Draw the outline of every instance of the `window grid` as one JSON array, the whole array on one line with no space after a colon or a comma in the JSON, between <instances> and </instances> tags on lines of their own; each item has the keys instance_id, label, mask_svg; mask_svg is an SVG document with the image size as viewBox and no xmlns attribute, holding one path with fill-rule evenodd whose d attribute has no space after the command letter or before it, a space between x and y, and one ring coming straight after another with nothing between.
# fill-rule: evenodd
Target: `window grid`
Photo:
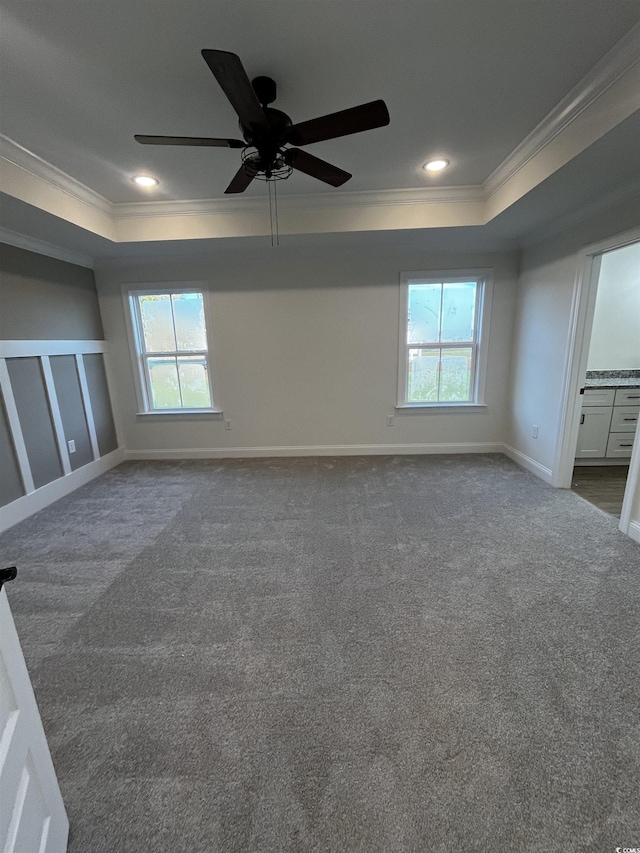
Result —
<instances>
[{"instance_id":1,"label":"window grid","mask_svg":"<svg viewBox=\"0 0 640 853\"><path fill-rule=\"evenodd\" d=\"M178 338L174 307L174 297L186 294L197 294L203 299L201 290L188 290L154 291L137 291L130 294L130 299L134 324L134 332L138 353L140 372L143 382L143 393L146 411L164 412L179 411L203 411L212 408L213 403L209 367L209 356L208 349L177 349ZM148 349L141 309L141 299L146 296L164 296L169 298L173 336L176 349L159 351ZM202 359L207 386L208 401L206 406L185 406L179 360L179 358L198 357ZM180 406L159 406L155 404L154 393L150 365L150 361L175 358L177 385L180 402ZM206 336L207 331L205 318L204 323Z\"/></svg>"},{"instance_id":2,"label":"window grid","mask_svg":"<svg viewBox=\"0 0 640 853\"><path fill-rule=\"evenodd\" d=\"M469 275L450 277L433 277L416 275L404 278L403 318L401 325L403 365L401 365L402 393L399 399L399 406L439 406L473 404L478 403L479 382L478 365L480 354L480 341L486 283L483 276ZM468 340L441 341L444 318L444 299L446 286L461 283L475 284L475 294L472 335ZM410 333L410 293L411 285L440 285L440 296L437 340L429 340L409 341ZM411 351L438 350L436 400L411 400ZM442 398L442 367L446 352L454 350L470 350L468 393L466 399Z\"/></svg>"}]
</instances>

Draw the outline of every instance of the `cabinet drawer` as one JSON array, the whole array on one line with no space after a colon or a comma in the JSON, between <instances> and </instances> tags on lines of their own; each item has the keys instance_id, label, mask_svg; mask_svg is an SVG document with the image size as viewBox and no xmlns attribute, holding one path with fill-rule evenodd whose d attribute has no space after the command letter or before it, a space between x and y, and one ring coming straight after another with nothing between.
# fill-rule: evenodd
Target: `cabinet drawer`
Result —
<instances>
[{"instance_id":1,"label":"cabinet drawer","mask_svg":"<svg viewBox=\"0 0 640 853\"><path fill-rule=\"evenodd\" d=\"M615 389L610 388L608 389L585 389L583 397L583 406L613 406L615 395Z\"/></svg>"},{"instance_id":2,"label":"cabinet drawer","mask_svg":"<svg viewBox=\"0 0 640 853\"><path fill-rule=\"evenodd\" d=\"M640 412L640 406L614 406L613 413L610 429L611 432L616 433L625 432L634 433L636 429Z\"/></svg>"},{"instance_id":3,"label":"cabinet drawer","mask_svg":"<svg viewBox=\"0 0 640 853\"><path fill-rule=\"evenodd\" d=\"M633 441L633 435L628 433L610 433L607 445L606 458L619 458L630 457L632 453Z\"/></svg>"},{"instance_id":4,"label":"cabinet drawer","mask_svg":"<svg viewBox=\"0 0 640 853\"><path fill-rule=\"evenodd\" d=\"M616 390L615 395L615 406L626 405L640 405L640 388L621 388Z\"/></svg>"}]
</instances>

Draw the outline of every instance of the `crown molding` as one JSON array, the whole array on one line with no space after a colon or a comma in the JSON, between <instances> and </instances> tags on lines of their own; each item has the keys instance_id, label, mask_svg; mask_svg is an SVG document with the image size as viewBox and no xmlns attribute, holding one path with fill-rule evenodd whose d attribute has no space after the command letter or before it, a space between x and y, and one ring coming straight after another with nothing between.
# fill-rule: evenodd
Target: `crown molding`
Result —
<instances>
[{"instance_id":1,"label":"crown molding","mask_svg":"<svg viewBox=\"0 0 640 853\"><path fill-rule=\"evenodd\" d=\"M57 245L4 228L0 226L0 243L9 245L87 268L94 269L95 259L88 255L61 247Z\"/></svg>"},{"instance_id":2,"label":"crown molding","mask_svg":"<svg viewBox=\"0 0 640 853\"><path fill-rule=\"evenodd\" d=\"M612 86L640 62L640 23L638 23L615 45L541 121L505 159L482 184L487 200L561 133Z\"/></svg>"},{"instance_id":3,"label":"crown molding","mask_svg":"<svg viewBox=\"0 0 640 853\"><path fill-rule=\"evenodd\" d=\"M279 195L278 204L281 211L292 211L409 205L481 202L485 200L485 194L481 186L452 186L439 188L426 188L295 195ZM122 203L112 205L112 218L123 219L145 217L223 215L234 213L264 213L268 208L267 196L241 198L195 200L177 200L154 202Z\"/></svg>"},{"instance_id":4,"label":"crown molding","mask_svg":"<svg viewBox=\"0 0 640 853\"><path fill-rule=\"evenodd\" d=\"M101 213L110 217L113 205L105 198L93 190L3 134L0 134L0 157L17 166L21 169Z\"/></svg>"}]
</instances>

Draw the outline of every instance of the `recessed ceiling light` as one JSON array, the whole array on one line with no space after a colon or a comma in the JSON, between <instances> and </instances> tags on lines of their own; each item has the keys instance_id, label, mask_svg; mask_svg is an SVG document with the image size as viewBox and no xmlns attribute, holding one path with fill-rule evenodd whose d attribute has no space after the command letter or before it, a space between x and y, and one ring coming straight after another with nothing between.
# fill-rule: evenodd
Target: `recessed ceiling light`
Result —
<instances>
[{"instance_id":1,"label":"recessed ceiling light","mask_svg":"<svg viewBox=\"0 0 640 853\"><path fill-rule=\"evenodd\" d=\"M438 172L443 170L449 165L449 161L445 159L441 158L437 158L429 161L425 163L423 168L428 171L433 172Z\"/></svg>"},{"instance_id":2,"label":"recessed ceiling light","mask_svg":"<svg viewBox=\"0 0 640 853\"><path fill-rule=\"evenodd\" d=\"M133 177L133 180L137 185L145 187L152 187L158 185L158 180L150 176L142 175L137 175Z\"/></svg>"}]
</instances>

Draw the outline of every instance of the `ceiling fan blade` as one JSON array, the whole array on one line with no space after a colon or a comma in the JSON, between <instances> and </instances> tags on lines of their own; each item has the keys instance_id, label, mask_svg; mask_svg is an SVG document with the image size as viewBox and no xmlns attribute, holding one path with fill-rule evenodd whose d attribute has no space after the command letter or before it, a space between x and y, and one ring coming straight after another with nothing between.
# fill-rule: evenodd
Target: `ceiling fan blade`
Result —
<instances>
[{"instance_id":1,"label":"ceiling fan blade","mask_svg":"<svg viewBox=\"0 0 640 853\"><path fill-rule=\"evenodd\" d=\"M249 128L253 126L268 128L268 122L239 57L230 52L208 49L203 49L201 53L215 77L240 119L241 124L245 127Z\"/></svg>"},{"instance_id":2,"label":"ceiling fan blade","mask_svg":"<svg viewBox=\"0 0 640 853\"><path fill-rule=\"evenodd\" d=\"M143 135L135 135L134 139L141 144L158 145L175 145L190 146L213 147L225 147L238 149L246 147L246 142L234 139L212 138L190 137L161 136Z\"/></svg>"},{"instance_id":3,"label":"ceiling fan blade","mask_svg":"<svg viewBox=\"0 0 640 853\"><path fill-rule=\"evenodd\" d=\"M254 176L247 174L244 169L244 166L241 166L226 189L224 194L241 193L249 186Z\"/></svg>"},{"instance_id":4,"label":"ceiling fan blade","mask_svg":"<svg viewBox=\"0 0 640 853\"><path fill-rule=\"evenodd\" d=\"M356 133L388 125L390 121L389 113L383 100L377 100L365 104L294 125L287 130L286 137L287 141L294 145L305 145Z\"/></svg>"},{"instance_id":5,"label":"ceiling fan blade","mask_svg":"<svg viewBox=\"0 0 640 853\"><path fill-rule=\"evenodd\" d=\"M286 161L295 169L305 173L326 183L336 187L341 185L348 181L353 175L332 165L325 161L299 149L294 148L286 150L285 155Z\"/></svg>"}]
</instances>

